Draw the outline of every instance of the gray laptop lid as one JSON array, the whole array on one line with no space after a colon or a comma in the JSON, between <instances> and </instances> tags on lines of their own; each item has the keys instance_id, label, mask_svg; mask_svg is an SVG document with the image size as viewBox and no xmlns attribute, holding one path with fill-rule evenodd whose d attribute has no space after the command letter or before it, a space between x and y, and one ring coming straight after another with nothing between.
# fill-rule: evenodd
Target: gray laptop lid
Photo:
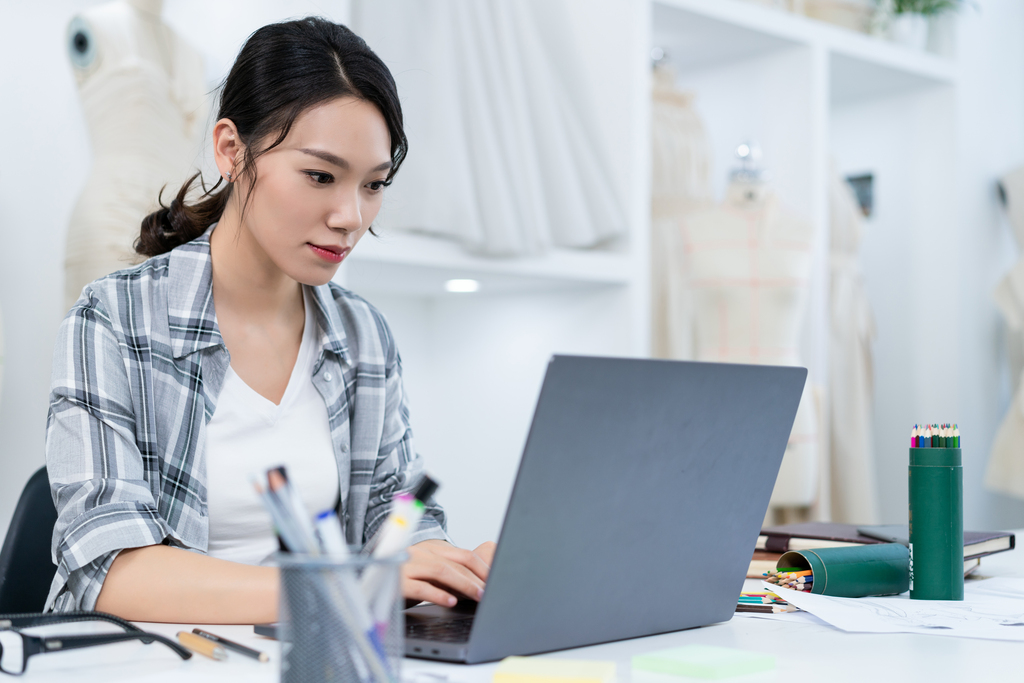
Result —
<instances>
[{"instance_id":1,"label":"gray laptop lid","mask_svg":"<svg viewBox=\"0 0 1024 683\"><path fill-rule=\"evenodd\" d=\"M479 662L678 630L728 620L732 616L788 440L806 376L804 368L585 357L555 356L549 364L506 515L484 599L477 608L466 661Z\"/></svg>"}]
</instances>

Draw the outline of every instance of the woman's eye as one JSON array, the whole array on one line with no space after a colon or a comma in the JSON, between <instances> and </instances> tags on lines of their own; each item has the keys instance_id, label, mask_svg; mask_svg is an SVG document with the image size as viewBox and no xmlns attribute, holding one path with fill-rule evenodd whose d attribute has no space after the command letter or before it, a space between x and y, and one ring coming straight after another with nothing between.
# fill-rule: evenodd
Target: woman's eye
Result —
<instances>
[{"instance_id":1,"label":"woman's eye","mask_svg":"<svg viewBox=\"0 0 1024 683\"><path fill-rule=\"evenodd\" d=\"M327 173L322 172L310 171L303 172L318 184L327 184L333 181L333 176Z\"/></svg>"},{"instance_id":2,"label":"woman's eye","mask_svg":"<svg viewBox=\"0 0 1024 683\"><path fill-rule=\"evenodd\" d=\"M383 180L373 181L366 186L373 192L379 192L385 187L390 186L390 181Z\"/></svg>"}]
</instances>

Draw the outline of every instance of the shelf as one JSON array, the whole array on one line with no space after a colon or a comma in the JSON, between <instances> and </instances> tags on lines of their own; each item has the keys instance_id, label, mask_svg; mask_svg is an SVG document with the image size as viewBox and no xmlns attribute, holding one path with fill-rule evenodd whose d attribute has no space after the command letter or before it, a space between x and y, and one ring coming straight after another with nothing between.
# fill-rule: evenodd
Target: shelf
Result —
<instances>
[{"instance_id":1,"label":"shelf","mask_svg":"<svg viewBox=\"0 0 1024 683\"><path fill-rule=\"evenodd\" d=\"M802 16L737 0L657 0L654 4L652 40L654 44L665 48L672 64L678 69L705 68L748 59L767 52L803 47L823 49L828 56L830 64L830 100L834 104L887 96L918 88L956 83L957 71L954 63L938 56Z\"/></svg>"},{"instance_id":2,"label":"shelf","mask_svg":"<svg viewBox=\"0 0 1024 683\"><path fill-rule=\"evenodd\" d=\"M444 286L449 279L474 279L480 283L480 291L474 295L537 293L627 286L631 281L632 266L627 255L611 252L555 249L542 256L521 258L495 258L475 256L466 252L461 246L448 240L399 231L392 231L381 237L365 236L340 270L336 279L355 291L372 291L424 296L467 296L447 293Z\"/></svg>"},{"instance_id":3,"label":"shelf","mask_svg":"<svg viewBox=\"0 0 1024 683\"><path fill-rule=\"evenodd\" d=\"M865 36L869 44L866 48L862 40L851 41L846 50L838 45L832 48L830 56L830 100L832 104L840 104L895 95L921 88L953 84L956 80L956 70L947 60ZM870 55L865 53L870 47Z\"/></svg>"},{"instance_id":4,"label":"shelf","mask_svg":"<svg viewBox=\"0 0 1024 683\"><path fill-rule=\"evenodd\" d=\"M652 44L666 49L669 62L676 70L707 68L749 59L763 53L797 47L804 43L800 35L792 35L785 27L785 22L771 30L757 20L751 21L747 14L730 11L725 0L713 0L709 2L695 2L688 0L661 0L653 4L652 19ZM776 23L779 18L790 19L778 12L750 5L741 8Z\"/></svg>"}]
</instances>

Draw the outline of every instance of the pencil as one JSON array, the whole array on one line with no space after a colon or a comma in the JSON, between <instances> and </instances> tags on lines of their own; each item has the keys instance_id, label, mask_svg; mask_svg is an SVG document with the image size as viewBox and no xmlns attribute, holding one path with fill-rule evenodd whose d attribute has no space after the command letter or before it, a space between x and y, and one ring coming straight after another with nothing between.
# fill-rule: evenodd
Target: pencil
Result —
<instances>
[{"instance_id":1,"label":"pencil","mask_svg":"<svg viewBox=\"0 0 1024 683\"><path fill-rule=\"evenodd\" d=\"M240 644L235 642L195 627L191 632L226 648L262 662L266 662L270 659L267 654Z\"/></svg>"},{"instance_id":2,"label":"pencil","mask_svg":"<svg viewBox=\"0 0 1024 683\"><path fill-rule=\"evenodd\" d=\"M182 645L194 652L216 660L227 660L227 653L225 649L216 643L193 633L182 631L177 632L177 638Z\"/></svg>"}]
</instances>

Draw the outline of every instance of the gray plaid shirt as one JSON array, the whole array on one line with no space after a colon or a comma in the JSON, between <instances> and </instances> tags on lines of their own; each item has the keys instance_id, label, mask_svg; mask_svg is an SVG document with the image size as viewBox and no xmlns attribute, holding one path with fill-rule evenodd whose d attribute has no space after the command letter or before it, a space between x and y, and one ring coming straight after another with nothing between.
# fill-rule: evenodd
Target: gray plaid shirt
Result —
<instances>
[{"instance_id":1,"label":"gray plaid shirt","mask_svg":"<svg viewBox=\"0 0 1024 683\"><path fill-rule=\"evenodd\" d=\"M230 360L214 315L209 238L212 228L199 238L136 266L110 275L88 285L61 325L56 341L46 439L46 461L58 518L52 537L53 559L58 567L46 605L56 610L93 609L109 567L120 549L163 544L205 553L208 543L205 437ZM312 288L321 348L312 379L326 405L340 480L341 515L349 543L366 543L379 530L395 494L414 485L423 466L414 449L402 381L400 358L385 318L365 300L332 283ZM446 537L444 512L432 504L412 542Z\"/></svg>"}]
</instances>

